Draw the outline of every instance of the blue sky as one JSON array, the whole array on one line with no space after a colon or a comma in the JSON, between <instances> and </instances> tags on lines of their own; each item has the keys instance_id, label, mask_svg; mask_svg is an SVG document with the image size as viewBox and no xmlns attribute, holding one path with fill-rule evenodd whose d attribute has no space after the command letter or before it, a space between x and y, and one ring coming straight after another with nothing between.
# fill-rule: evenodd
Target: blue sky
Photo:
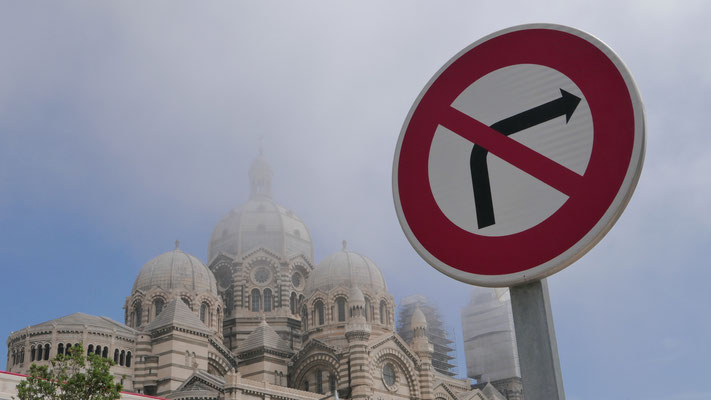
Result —
<instances>
[{"instance_id":1,"label":"blue sky","mask_svg":"<svg viewBox=\"0 0 711 400\"><path fill-rule=\"evenodd\" d=\"M317 2L37 2L3 2L0 14L0 262L2 276L0 332L5 339L11 331L79 311L123 321L122 305L142 264L181 241L183 249L205 260L210 232L223 213L247 200L247 169L263 138L265 153L274 170L274 197L305 220L315 241L316 262L338 249L345 238L351 249L371 257L382 269L395 299L419 292L432 298L444 311L446 321L461 341L459 311L468 301L470 287L439 274L417 256L403 235L394 212L390 175L395 144L406 113L428 79L454 54L479 38L497 30L524 23L547 22L570 25L593 34L611 46L627 64L640 88L647 115L647 155L637 191L616 226L588 255L548 280L567 399L709 399L707 359L711 358L711 333L708 252L710 226L711 161L707 119L711 80L709 48L711 6L702 1L496 2ZM5 368L6 345L0 346L0 365Z\"/></svg>"}]
</instances>

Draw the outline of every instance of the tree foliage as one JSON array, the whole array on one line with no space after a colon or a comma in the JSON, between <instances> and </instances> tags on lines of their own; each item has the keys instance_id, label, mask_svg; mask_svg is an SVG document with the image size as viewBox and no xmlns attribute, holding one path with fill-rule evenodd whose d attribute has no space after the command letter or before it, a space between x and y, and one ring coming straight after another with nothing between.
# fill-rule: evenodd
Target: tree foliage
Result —
<instances>
[{"instance_id":1,"label":"tree foliage","mask_svg":"<svg viewBox=\"0 0 711 400\"><path fill-rule=\"evenodd\" d=\"M69 350L67 355L59 355L49 362L52 366L31 364L29 376L17 385L18 395L18 400L115 400L120 398L121 384L114 382L114 378L110 371L113 361L94 354L88 354L88 366L84 353L83 345L76 345Z\"/></svg>"}]
</instances>

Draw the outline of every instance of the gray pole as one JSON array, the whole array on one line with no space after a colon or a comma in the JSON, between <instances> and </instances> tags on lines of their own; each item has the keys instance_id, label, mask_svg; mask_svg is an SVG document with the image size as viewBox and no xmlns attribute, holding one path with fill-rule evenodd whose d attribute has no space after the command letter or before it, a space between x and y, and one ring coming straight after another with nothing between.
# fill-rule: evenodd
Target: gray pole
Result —
<instances>
[{"instance_id":1,"label":"gray pole","mask_svg":"<svg viewBox=\"0 0 711 400\"><path fill-rule=\"evenodd\" d=\"M516 338L525 400L561 400L565 399L549 295L547 281L545 279L509 288L511 300Z\"/></svg>"}]
</instances>

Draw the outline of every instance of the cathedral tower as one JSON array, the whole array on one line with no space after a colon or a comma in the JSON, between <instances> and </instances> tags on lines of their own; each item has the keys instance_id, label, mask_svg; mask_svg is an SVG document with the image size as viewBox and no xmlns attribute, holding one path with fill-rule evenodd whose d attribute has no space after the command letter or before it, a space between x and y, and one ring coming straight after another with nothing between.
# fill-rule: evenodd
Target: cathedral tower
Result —
<instances>
[{"instance_id":1,"label":"cathedral tower","mask_svg":"<svg viewBox=\"0 0 711 400\"><path fill-rule=\"evenodd\" d=\"M351 385L352 390L351 397L354 399L368 399L372 393L372 377L369 370L368 343L371 332L371 328L366 318L365 298L362 292L357 286L353 286L350 291L349 296L349 319L346 326L345 335L347 339L350 356L348 361L350 369Z\"/></svg>"}]
</instances>

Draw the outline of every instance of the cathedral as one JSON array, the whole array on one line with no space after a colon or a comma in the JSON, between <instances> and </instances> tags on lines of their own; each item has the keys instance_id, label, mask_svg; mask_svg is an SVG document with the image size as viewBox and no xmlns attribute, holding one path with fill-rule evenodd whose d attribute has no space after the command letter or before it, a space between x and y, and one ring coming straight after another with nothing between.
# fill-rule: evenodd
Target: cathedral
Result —
<instances>
[{"instance_id":1,"label":"cathedral","mask_svg":"<svg viewBox=\"0 0 711 400\"><path fill-rule=\"evenodd\" d=\"M311 237L303 220L271 198L273 171L260 153L249 169L250 196L246 203L228 212L215 226L209 242L207 263L181 250L177 241L174 249L145 263L124 303L125 317L124 324L105 317L76 313L10 333L8 341L8 373L27 374L32 363L43 364L81 342L87 352L113 359L112 373L128 392L179 400L255 399L314 400L330 398L373 400L407 399L430 400L506 400L491 384L474 390L466 379L457 379L433 369L433 345L428 338L426 317L418 307L408 321L413 334L405 341L395 330L395 303L379 267L367 257L349 250L344 240L342 249L315 264Z\"/></svg>"}]
</instances>

